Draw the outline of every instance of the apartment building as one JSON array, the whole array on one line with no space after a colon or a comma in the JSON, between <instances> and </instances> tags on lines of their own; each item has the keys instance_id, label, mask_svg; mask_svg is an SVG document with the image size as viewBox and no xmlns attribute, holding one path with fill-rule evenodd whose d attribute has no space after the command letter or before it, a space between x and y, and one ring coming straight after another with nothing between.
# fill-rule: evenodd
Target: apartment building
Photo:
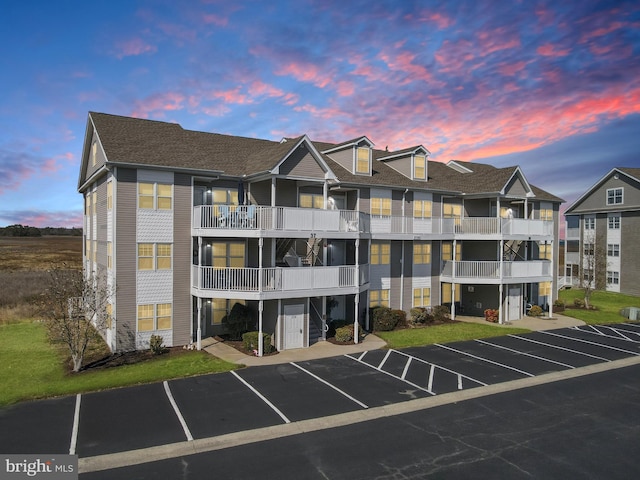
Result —
<instances>
[{"instance_id":1,"label":"apartment building","mask_svg":"<svg viewBox=\"0 0 640 480\"><path fill-rule=\"evenodd\" d=\"M626 168L620 167L610 170L568 208L565 213L566 226L565 259L565 284L579 286L589 283L594 288L640 296L640 193L640 168Z\"/></svg>"},{"instance_id":2,"label":"apartment building","mask_svg":"<svg viewBox=\"0 0 640 480\"><path fill-rule=\"evenodd\" d=\"M305 347L324 336L330 321L346 318L360 328L369 328L369 307L383 305L409 312L413 306L449 305L453 315L482 315L485 308L500 309L500 322L517 320L524 314L527 303L551 306L556 293L556 267L558 260L558 210L562 200L530 184L519 167L498 168L473 162L450 161L446 164L428 160L430 153L422 144L395 151L378 148L365 136L338 143L317 142L305 135L273 141L186 130L177 124L89 112L78 189L85 199L85 271L103 274L117 290L110 302L113 319L104 335L113 351L147 347L152 334L163 336L166 346L199 345L202 338L223 332L223 319L238 301L250 308L260 331L270 334L278 350Z\"/></svg>"}]
</instances>

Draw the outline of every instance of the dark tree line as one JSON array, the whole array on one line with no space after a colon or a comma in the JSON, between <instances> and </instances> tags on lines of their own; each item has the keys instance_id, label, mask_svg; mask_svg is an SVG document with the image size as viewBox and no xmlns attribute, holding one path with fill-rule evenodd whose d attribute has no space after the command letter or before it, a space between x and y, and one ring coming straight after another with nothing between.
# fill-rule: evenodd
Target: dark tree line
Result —
<instances>
[{"instance_id":1,"label":"dark tree line","mask_svg":"<svg viewBox=\"0 0 640 480\"><path fill-rule=\"evenodd\" d=\"M52 236L82 236L82 228L47 227L41 228L17 224L15 225L10 225L6 227L0 227L0 236L19 237L29 237Z\"/></svg>"}]
</instances>

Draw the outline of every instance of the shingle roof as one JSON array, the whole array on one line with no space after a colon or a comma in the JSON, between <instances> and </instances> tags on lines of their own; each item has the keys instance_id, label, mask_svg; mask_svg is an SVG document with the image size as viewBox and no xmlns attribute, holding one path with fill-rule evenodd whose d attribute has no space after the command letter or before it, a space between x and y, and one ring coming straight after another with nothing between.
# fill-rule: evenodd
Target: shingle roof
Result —
<instances>
[{"instance_id":1,"label":"shingle roof","mask_svg":"<svg viewBox=\"0 0 640 480\"><path fill-rule=\"evenodd\" d=\"M268 171L277 165L295 146L304 137L291 138L282 142L187 130L177 124L94 112L90 112L90 118L97 131L109 163L133 164L220 172L230 176L241 176ZM339 182L344 184L423 189L467 194L500 192L518 167L499 168L474 162L458 162L473 172L462 173L440 162L429 161L427 182L411 180L384 162L374 160L372 176L354 175L323 153L323 159L336 175ZM353 141L338 143L312 141L319 153ZM540 189L532 186L537 198L557 202L564 201ZM374 159L398 153L374 149L373 155ZM640 174L640 169L627 169L635 172L636 179ZM404 150L409 152L418 147L412 147Z\"/></svg>"}]
</instances>

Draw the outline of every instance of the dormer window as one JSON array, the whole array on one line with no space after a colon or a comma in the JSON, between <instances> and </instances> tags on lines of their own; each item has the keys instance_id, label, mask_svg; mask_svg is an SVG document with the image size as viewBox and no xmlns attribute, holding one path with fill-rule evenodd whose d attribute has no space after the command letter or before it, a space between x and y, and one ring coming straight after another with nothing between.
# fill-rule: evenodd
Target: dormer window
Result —
<instances>
[{"instance_id":1,"label":"dormer window","mask_svg":"<svg viewBox=\"0 0 640 480\"><path fill-rule=\"evenodd\" d=\"M356 173L360 174L364 174L368 175L370 172L370 149L366 147L357 147L356 169Z\"/></svg>"},{"instance_id":2,"label":"dormer window","mask_svg":"<svg viewBox=\"0 0 640 480\"><path fill-rule=\"evenodd\" d=\"M413 174L415 180L426 180L426 156L422 155L414 155L414 159Z\"/></svg>"}]
</instances>

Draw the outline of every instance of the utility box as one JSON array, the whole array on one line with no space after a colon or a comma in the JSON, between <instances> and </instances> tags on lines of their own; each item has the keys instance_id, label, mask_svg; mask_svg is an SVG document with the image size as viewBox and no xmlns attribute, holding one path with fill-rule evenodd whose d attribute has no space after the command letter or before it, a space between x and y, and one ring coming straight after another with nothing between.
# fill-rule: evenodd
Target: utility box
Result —
<instances>
[{"instance_id":1,"label":"utility box","mask_svg":"<svg viewBox=\"0 0 640 480\"><path fill-rule=\"evenodd\" d=\"M640 307L625 307L620 312L622 316L629 319L630 320L639 320L640 318Z\"/></svg>"}]
</instances>

